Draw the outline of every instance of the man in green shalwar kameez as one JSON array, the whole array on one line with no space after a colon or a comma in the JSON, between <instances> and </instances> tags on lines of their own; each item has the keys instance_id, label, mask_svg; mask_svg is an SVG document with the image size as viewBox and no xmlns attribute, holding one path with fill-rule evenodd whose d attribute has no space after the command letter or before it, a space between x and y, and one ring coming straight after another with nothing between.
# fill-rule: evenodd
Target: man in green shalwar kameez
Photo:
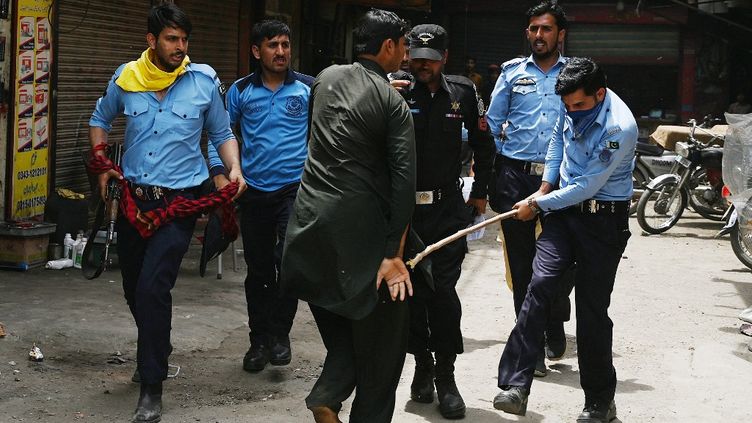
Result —
<instances>
[{"instance_id":1,"label":"man in green shalwar kameez","mask_svg":"<svg viewBox=\"0 0 752 423\"><path fill-rule=\"evenodd\" d=\"M309 154L288 229L282 265L282 286L285 292L308 302L327 350L327 355L321 375L305 401L317 422L337 422L341 404L357 388L349 422L390 422L394 411L396 389L406 354L409 312L404 297L412 293L408 272L402 260L406 229L415 203L415 154L413 122L409 109L399 93L389 85L386 74L397 70L406 50L407 23L391 12L371 9L359 22L353 34L358 62L352 65L328 67L317 77L311 92Z\"/></svg>"}]
</instances>

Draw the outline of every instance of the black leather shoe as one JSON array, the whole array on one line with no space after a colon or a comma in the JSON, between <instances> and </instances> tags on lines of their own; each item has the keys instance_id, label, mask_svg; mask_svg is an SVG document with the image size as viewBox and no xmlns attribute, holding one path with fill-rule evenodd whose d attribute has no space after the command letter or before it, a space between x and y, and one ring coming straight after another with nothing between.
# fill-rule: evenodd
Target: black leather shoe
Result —
<instances>
[{"instance_id":1,"label":"black leather shoe","mask_svg":"<svg viewBox=\"0 0 752 423\"><path fill-rule=\"evenodd\" d=\"M456 354L443 354L436 352L435 379L435 384L439 405L440 414L447 419L457 419L464 418L466 410L466 406L462 397L458 391L455 380L454 373L454 363L456 358Z\"/></svg>"},{"instance_id":2,"label":"black leather shoe","mask_svg":"<svg viewBox=\"0 0 752 423\"><path fill-rule=\"evenodd\" d=\"M291 349L290 345L289 340L275 340L272 344L270 355L270 363L275 366L282 366L290 364L291 360Z\"/></svg>"},{"instance_id":3,"label":"black leather shoe","mask_svg":"<svg viewBox=\"0 0 752 423\"><path fill-rule=\"evenodd\" d=\"M536 377L545 377L547 374L547 368L545 362L545 357L543 353L542 352L539 356L535 366L534 375Z\"/></svg>"},{"instance_id":4,"label":"black leather shoe","mask_svg":"<svg viewBox=\"0 0 752 423\"><path fill-rule=\"evenodd\" d=\"M523 416L525 415L528 402L528 392L525 388L518 386L509 386L496 395L493 401L494 408L508 413Z\"/></svg>"},{"instance_id":5,"label":"black leather shoe","mask_svg":"<svg viewBox=\"0 0 752 423\"><path fill-rule=\"evenodd\" d=\"M432 403L434 399L434 379L435 373L434 358L430 351L426 351L421 353L415 354L415 370L410 389L410 396L412 400L421 403Z\"/></svg>"},{"instance_id":6,"label":"black leather shoe","mask_svg":"<svg viewBox=\"0 0 752 423\"><path fill-rule=\"evenodd\" d=\"M577 419L577 423L607 423L616 419L616 409L615 402L612 400L608 406L595 403L593 404L587 404Z\"/></svg>"},{"instance_id":7,"label":"black leather shoe","mask_svg":"<svg viewBox=\"0 0 752 423\"><path fill-rule=\"evenodd\" d=\"M243 369L247 371L255 372L263 370L266 365L270 361L271 353L270 349L263 343L259 343L251 346L245 355L243 361Z\"/></svg>"},{"instance_id":8,"label":"black leather shoe","mask_svg":"<svg viewBox=\"0 0 752 423\"><path fill-rule=\"evenodd\" d=\"M566 350L566 339L563 322L554 322L548 324L545 334L546 343L545 344L545 356L550 360L558 360L562 358Z\"/></svg>"},{"instance_id":9,"label":"black leather shoe","mask_svg":"<svg viewBox=\"0 0 752 423\"><path fill-rule=\"evenodd\" d=\"M161 421L162 407L162 403L161 399L162 393L162 383L156 384L141 384L141 389L139 399L136 410L132 419L132 423L156 423Z\"/></svg>"}]
</instances>

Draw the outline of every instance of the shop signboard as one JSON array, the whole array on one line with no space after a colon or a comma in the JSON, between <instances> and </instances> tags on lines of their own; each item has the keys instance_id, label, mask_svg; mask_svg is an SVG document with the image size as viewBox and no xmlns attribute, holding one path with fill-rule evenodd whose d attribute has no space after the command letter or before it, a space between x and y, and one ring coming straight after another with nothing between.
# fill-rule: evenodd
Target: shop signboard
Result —
<instances>
[{"instance_id":1,"label":"shop signboard","mask_svg":"<svg viewBox=\"0 0 752 423\"><path fill-rule=\"evenodd\" d=\"M51 26L48 18L54 0L17 0L15 41L13 53L15 57L14 91L15 95L12 121L8 125L12 127L11 138L13 139L10 164L11 168L9 184L10 200L6 209L6 218L13 220L32 219L43 215L48 192L49 172L49 121L50 77L53 57L52 53Z\"/></svg>"}]
</instances>

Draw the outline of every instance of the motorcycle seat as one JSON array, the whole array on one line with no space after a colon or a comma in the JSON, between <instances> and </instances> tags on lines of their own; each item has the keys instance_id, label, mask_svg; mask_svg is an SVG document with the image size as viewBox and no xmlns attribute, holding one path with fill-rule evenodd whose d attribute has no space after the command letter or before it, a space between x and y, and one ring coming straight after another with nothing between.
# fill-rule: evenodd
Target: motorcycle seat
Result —
<instances>
[{"instance_id":1,"label":"motorcycle seat","mask_svg":"<svg viewBox=\"0 0 752 423\"><path fill-rule=\"evenodd\" d=\"M638 140L636 147L636 153L639 154L649 156L658 156L662 155L665 150L660 145L643 142Z\"/></svg>"}]
</instances>

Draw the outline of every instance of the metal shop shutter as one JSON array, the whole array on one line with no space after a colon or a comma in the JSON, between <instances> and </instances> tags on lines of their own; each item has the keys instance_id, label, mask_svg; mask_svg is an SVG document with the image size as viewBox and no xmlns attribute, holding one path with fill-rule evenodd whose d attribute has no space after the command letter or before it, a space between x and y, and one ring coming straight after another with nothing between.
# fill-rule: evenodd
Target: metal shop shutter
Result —
<instances>
[{"instance_id":1,"label":"metal shop shutter","mask_svg":"<svg viewBox=\"0 0 752 423\"><path fill-rule=\"evenodd\" d=\"M565 52L567 56L581 56L590 57L602 63L614 63L637 64L666 65L677 64L679 57L680 47L679 32L675 26L591 24L578 24L572 23L568 32L568 37Z\"/></svg>"},{"instance_id":2,"label":"metal shop shutter","mask_svg":"<svg viewBox=\"0 0 752 423\"><path fill-rule=\"evenodd\" d=\"M55 186L68 188L78 192L89 193L89 185L82 159L82 152L88 151L88 123L96 101L102 94L111 76L120 64L135 59L145 48L146 18L151 2L143 0L122 0L117 2L80 0L67 0L59 3L59 25L57 101L55 153ZM122 139L124 122L120 118L109 136L113 139Z\"/></svg>"},{"instance_id":3,"label":"metal shop shutter","mask_svg":"<svg viewBox=\"0 0 752 423\"><path fill-rule=\"evenodd\" d=\"M238 69L239 26L240 6L240 0L225 0L221 1L201 0L179 0L174 2L189 15L193 26L189 47L189 56L192 62L207 64L213 67L218 74L222 82L233 82L239 78Z\"/></svg>"}]
</instances>

